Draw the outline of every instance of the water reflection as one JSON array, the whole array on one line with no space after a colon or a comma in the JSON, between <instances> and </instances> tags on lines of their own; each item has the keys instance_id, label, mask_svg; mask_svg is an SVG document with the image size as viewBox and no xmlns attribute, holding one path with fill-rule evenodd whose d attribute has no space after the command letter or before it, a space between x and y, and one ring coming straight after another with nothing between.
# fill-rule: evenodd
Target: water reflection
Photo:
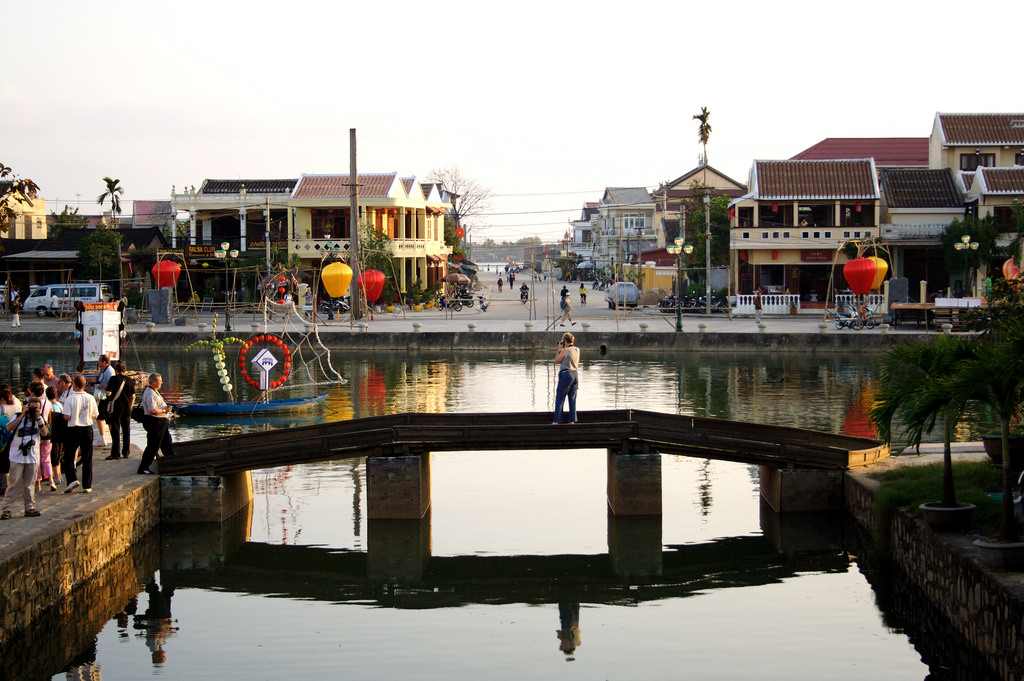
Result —
<instances>
[{"instance_id":1,"label":"water reflection","mask_svg":"<svg viewBox=\"0 0 1024 681\"><path fill-rule=\"evenodd\" d=\"M790 425L860 435L874 434L865 416L877 387L875 359L869 356L809 356L802 354L745 354L695 353L686 355L586 356L581 359L579 400L581 410L633 408L762 423ZM329 392L324 407L307 414L258 418L218 419L184 417L174 424L176 441L310 423L405 412L546 411L552 409L556 374L549 357L532 354L429 353L381 355L333 352L331 371L316 362L295 370L283 396L296 397ZM129 359L134 366L164 374L164 395L170 402L216 402L223 394L215 368L202 353L141 353ZM22 385L31 367L51 362L60 369L60 358L43 351L0 359L0 382ZM963 439L974 439L993 426L992 418L984 413L974 415L956 435ZM243 383L238 389L241 400L255 397ZM347 382L337 382L335 371Z\"/></svg>"}]
</instances>

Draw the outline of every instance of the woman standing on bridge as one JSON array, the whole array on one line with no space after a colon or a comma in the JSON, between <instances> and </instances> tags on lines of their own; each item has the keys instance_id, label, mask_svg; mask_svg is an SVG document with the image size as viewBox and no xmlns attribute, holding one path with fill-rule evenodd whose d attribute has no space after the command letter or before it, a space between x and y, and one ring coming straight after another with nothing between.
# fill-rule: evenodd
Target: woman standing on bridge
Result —
<instances>
[{"instance_id":1,"label":"woman standing on bridge","mask_svg":"<svg viewBox=\"0 0 1024 681\"><path fill-rule=\"evenodd\" d=\"M553 420L552 424L561 424L563 420L563 404L567 396L569 405L568 424L576 423L576 399L578 387L578 376L579 350L574 344L574 336L570 333L564 333L553 362L559 367Z\"/></svg>"}]
</instances>

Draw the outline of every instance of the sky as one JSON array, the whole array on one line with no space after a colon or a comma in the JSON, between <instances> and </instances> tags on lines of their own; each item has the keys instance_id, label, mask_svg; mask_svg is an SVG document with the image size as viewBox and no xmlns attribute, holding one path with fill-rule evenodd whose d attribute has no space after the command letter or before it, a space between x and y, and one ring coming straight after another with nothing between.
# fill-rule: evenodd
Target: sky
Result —
<instances>
[{"instance_id":1,"label":"sky","mask_svg":"<svg viewBox=\"0 0 1024 681\"><path fill-rule=\"evenodd\" d=\"M936 112L1024 112L1019 79L1024 2L1000 0L948 10L900 0L830 3L793 1L712 3L672 2L621 3L523 0L517 3L449 2L389 2L180 0L173 3L108 0L38 0L4 5L4 63L0 83L0 161L39 185L50 213L77 206L81 214L99 214L105 175L120 179L125 214L134 200L160 200L206 179L296 178L305 173L349 173L349 129L357 129L358 170L425 178L434 168L454 167L492 191L491 212L468 221L473 240L559 239L587 201L598 201L606 186L656 186L696 168L701 151L693 115L708 107L712 131L707 150L709 165L745 184L753 159L787 159L827 137L928 137Z\"/></svg>"}]
</instances>

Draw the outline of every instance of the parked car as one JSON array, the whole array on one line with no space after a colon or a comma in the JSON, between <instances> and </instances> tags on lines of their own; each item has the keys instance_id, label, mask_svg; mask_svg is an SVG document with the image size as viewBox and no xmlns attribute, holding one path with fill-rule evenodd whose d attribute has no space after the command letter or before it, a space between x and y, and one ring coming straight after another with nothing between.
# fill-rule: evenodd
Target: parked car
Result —
<instances>
[{"instance_id":1,"label":"parked car","mask_svg":"<svg viewBox=\"0 0 1024 681\"><path fill-rule=\"evenodd\" d=\"M637 306L640 296L640 291L634 282L615 282L609 286L605 295L605 299L608 304L609 309L614 309L617 307L633 307Z\"/></svg>"},{"instance_id":2,"label":"parked car","mask_svg":"<svg viewBox=\"0 0 1024 681\"><path fill-rule=\"evenodd\" d=\"M62 310L71 309L76 301L87 303L110 302L113 294L107 284L84 282L74 282L69 284L57 284L41 286L32 291L22 304L25 312L34 311L39 318L58 313ZM51 310L50 301L52 294L57 296L57 307Z\"/></svg>"}]
</instances>

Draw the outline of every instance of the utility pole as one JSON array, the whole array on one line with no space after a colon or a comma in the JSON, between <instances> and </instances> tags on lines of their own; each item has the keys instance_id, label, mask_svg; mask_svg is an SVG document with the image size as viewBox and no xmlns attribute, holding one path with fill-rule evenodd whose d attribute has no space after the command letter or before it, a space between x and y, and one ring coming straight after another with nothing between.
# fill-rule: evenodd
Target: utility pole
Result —
<instances>
[{"instance_id":1,"label":"utility pole","mask_svg":"<svg viewBox=\"0 0 1024 681\"><path fill-rule=\"evenodd\" d=\"M711 245L710 222L710 192L705 185L704 203L706 222L705 245L706 267L706 315L710 317L711 311L711 283L710 279L711 265Z\"/></svg>"}]
</instances>

